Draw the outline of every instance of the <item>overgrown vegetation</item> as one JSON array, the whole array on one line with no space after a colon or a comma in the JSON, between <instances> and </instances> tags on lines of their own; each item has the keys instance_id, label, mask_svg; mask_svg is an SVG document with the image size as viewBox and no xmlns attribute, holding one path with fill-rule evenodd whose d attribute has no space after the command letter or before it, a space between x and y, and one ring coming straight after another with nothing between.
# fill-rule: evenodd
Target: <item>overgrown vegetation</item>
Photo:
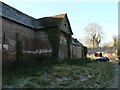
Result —
<instances>
[{"instance_id":1,"label":"overgrown vegetation","mask_svg":"<svg viewBox=\"0 0 120 90\"><path fill-rule=\"evenodd\" d=\"M16 61L20 59L22 59L23 55L23 45L19 37L18 38L18 34L16 34Z\"/></svg>"},{"instance_id":2,"label":"overgrown vegetation","mask_svg":"<svg viewBox=\"0 0 120 90\"><path fill-rule=\"evenodd\" d=\"M46 32L48 36L48 38L51 44L52 50L52 58L57 61L56 59L58 59L59 49L60 38L59 35L59 30L53 29L55 30L47 30Z\"/></svg>"},{"instance_id":3,"label":"overgrown vegetation","mask_svg":"<svg viewBox=\"0 0 120 90\"><path fill-rule=\"evenodd\" d=\"M87 55L87 51L88 53L87 47L83 46L82 55L82 57L86 57Z\"/></svg>"},{"instance_id":4,"label":"overgrown vegetation","mask_svg":"<svg viewBox=\"0 0 120 90\"><path fill-rule=\"evenodd\" d=\"M120 51L118 50L116 50L116 56L119 57L120 55Z\"/></svg>"},{"instance_id":5,"label":"overgrown vegetation","mask_svg":"<svg viewBox=\"0 0 120 90\"><path fill-rule=\"evenodd\" d=\"M68 58L71 59L71 56L70 45L72 43L71 39L71 35L69 35L67 40L67 44L68 54Z\"/></svg>"},{"instance_id":6,"label":"overgrown vegetation","mask_svg":"<svg viewBox=\"0 0 120 90\"><path fill-rule=\"evenodd\" d=\"M110 86L109 83L112 78L113 78L114 74L113 66L112 63L108 62L96 62L89 60L91 59L81 58L83 59L73 60L65 60L62 62L58 63L54 63L54 65L51 61L53 60L42 60L42 61L35 59L37 60L24 60L20 62L16 62L19 64L10 64L9 62L9 66L3 67L3 87L16 87L21 88L19 87L34 88L73 88L105 88Z\"/></svg>"}]
</instances>

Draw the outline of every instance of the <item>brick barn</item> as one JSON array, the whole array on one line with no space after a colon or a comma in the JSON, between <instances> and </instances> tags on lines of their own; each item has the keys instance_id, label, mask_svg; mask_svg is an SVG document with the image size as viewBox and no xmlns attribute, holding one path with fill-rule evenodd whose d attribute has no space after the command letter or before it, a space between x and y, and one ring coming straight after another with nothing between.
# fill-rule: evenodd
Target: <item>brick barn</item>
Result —
<instances>
[{"instance_id":1,"label":"brick barn","mask_svg":"<svg viewBox=\"0 0 120 90\"><path fill-rule=\"evenodd\" d=\"M62 14L51 16L41 18L37 19L28 15L27 15L16 9L2 2L1 1L0 7L2 8L0 12L0 19L2 22L2 55L3 60L5 60L12 59L10 60L16 59L16 52L17 54L16 43L18 41L20 41L21 45L18 46L21 47L22 47L23 57L29 57L29 56L33 57L37 55L37 56L46 55L51 57L52 56L56 59L61 60L67 58L73 58L71 50L72 41L72 37L73 33L71 27L67 14ZM77 58L83 57L80 55L79 57L77 54ZM82 49L80 47L80 52L81 52ZM80 54L82 53L78 53Z\"/></svg>"},{"instance_id":2,"label":"brick barn","mask_svg":"<svg viewBox=\"0 0 120 90\"><path fill-rule=\"evenodd\" d=\"M99 53L97 54L101 53L103 54L101 55L107 57L111 59L115 59L116 57L116 48L114 47L100 47L98 48L88 48L88 52L87 56L90 57L95 57L95 53Z\"/></svg>"}]
</instances>

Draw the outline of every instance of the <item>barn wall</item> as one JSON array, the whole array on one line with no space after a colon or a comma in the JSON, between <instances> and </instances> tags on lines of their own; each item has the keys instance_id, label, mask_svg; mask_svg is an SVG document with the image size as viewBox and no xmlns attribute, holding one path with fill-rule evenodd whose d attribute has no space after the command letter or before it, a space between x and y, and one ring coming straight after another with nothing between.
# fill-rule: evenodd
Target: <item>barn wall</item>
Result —
<instances>
[{"instance_id":1,"label":"barn wall","mask_svg":"<svg viewBox=\"0 0 120 90\"><path fill-rule=\"evenodd\" d=\"M82 58L82 47L74 45L71 45L71 58L73 59L77 59Z\"/></svg>"},{"instance_id":2,"label":"barn wall","mask_svg":"<svg viewBox=\"0 0 120 90\"><path fill-rule=\"evenodd\" d=\"M40 31L35 32L35 49L38 50L39 55L40 54L51 54L52 52L52 48L49 40L48 37L47 33L44 32L44 30L40 30Z\"/></svg>"},{"instance_id":3,"label":"barn wall","mask_svg":"<svg viewBox=\"0 0 120 90\"><path fill-rule=\"evenodd\" d=\"M59 54L60 59L63 59L68 58L68 53L67 50L68 52L67 43L67 38L66 33L65 35L62 31L60 34L60 41Z\"/></svg>"},{"instance_id":4,"label":"barn wall","mask_svg":"<svg viewBox=\"0 0 120 90\"><path fill-rule=\"evenodd\" d=\"M16 49L15 47L16 43L16 34L18 37L21 41L23 45L23 49L26 50L35 50L34 45L34 30L30 28L24 26L16 23L7 19L2 18L2 35L3 39L2 37L3 43L3 59L11 59L15 57Z\"/></svg>"},{"instance_id":5,"label":"barn wall","mask_svg":"<svg viewBox=\"0 0 120 90\"><path fill-rule=\"evenodd\" d=\"M35 54L33 55L38 54L36 55L43 54L50 54L52 53L52 49L50 41L49 41L47 33L43 30L40 30L36 31L33 29L22 25L14 22L7 19L4 19L3 17L2 22L3 22L2 27L2 37L3 37L2 39L4 43L3 46L3 55L2 53L3 59L13 59L15 58L16 50L15 46L16 44L16 34L17 34L23 45L23 51L25 55L28 54ZM60 33L60 37L59 54L59 59L62 60L66 58L68 58L68 35L65 33L61 31ZM71 46L71 58L81 58L82 56L82 48L80 46L72 45Z\"/></svg>"},{"instance_id":6,"label":"barn wall","mask_svg":"<svg viewBox=\"0 0 120 90\"><path fill-rule=\"evenodd\" d=\"M18 37L22 43L23 44L23 48L24 56L33 55L35 56L36 53L37 55L40 54L40 55L43 54L51 54L52 52L51 44L50 43L48 39L48 35L42 30L35 31L34 29L30 28L14 22L10 20L2 18L2 20L3 24L1 24L2 26L2 36L4 40L2 41L4 42L3 47L3 52L2 57L3 55L3 60L11 59L15 59L16 57L15 58L16 50L16 35L18 35Z\"/></svg>"}]
</instances>

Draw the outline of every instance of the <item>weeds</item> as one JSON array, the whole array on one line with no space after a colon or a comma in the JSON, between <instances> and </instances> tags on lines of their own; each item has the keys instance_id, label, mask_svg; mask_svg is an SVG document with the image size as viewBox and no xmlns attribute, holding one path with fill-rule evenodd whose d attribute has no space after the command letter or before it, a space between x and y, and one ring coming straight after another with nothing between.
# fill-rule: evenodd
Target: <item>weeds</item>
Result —
<instances>
[{"instance_id":1,"label":"weeds","mask_svg":"<svg viewBox=\"0 0 120 90\"><path fill-rule=\"evenodd\" d=\"M11 85L21 87L33 88L36 87L46 87L63 88L61 87L70 88L68 87L73 88L77 87L82 88L99 88L108 87L109 84L110 83L105 81L110 81L110 79L112 79L114 75L114 71L111 63L109 62L95 62L89 59L83 58L82 59L74 60L67 60L67 59L59 63L55 63L51 62L53 60L48 60L46 59L42 60L42 61L38 59L32 60L21 60L21 62L10 63L3 63L3 87L5 86L9 86ZM26 83L23 83L27 78L31 78L27 80ZM23 85L24 86L21 86L21 82Z\"/></svg>"}]
</instances>

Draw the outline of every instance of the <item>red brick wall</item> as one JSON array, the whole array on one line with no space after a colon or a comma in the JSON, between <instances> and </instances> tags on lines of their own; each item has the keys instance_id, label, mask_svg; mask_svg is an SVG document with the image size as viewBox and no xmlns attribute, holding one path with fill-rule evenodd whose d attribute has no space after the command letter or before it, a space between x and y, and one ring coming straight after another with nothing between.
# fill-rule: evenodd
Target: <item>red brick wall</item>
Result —
<instances>
[{"instance_id":1,"label":"red brick wall","mask_svg":"<svg viewBox=\"0 0 120 90\"><path fill-rule=\"evenodd\" d=\"M11 57L13 57L15 55L16 51L15 44L16 46L16 34L20 35L19 36L19 38L23 44L23 48L26 49L26 39L29 40L28 43L28 47L27 49L33 50L34 48L34 30L32 29L19 24L11 21L7 19L2 18L2 35L5 34L4 38L5 36L5 41L2 43L4 43L3 46L6 46L4 45L8 46L8 49L4 49L6 48L2 49L4 50L2 56L3 56L3 60L6 59L11 59Z\"/></svg>"}]
</instances>

